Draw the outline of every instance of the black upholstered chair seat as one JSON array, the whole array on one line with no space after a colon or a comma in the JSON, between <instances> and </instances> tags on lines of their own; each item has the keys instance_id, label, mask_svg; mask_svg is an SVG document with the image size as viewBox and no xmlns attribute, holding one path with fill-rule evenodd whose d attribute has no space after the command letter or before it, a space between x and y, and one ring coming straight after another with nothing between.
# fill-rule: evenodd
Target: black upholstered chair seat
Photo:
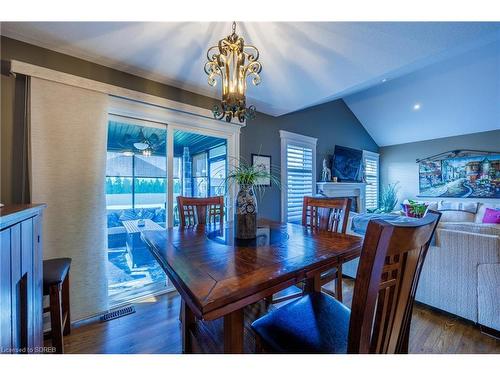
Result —
<instances>
[{"instance_id":1,"label":"black upholstered chair seat","mask_svg":"<svg viewBox=\"0 0 500 375\"><path fill-rule=\"evenodd\" d=\"M296 300L271 312L252 323L252 328L260 338L264 348L272 352L283 353L346 353L347 349L350 314L350 310L340 302L326 294L315 292Z\"/></svg>"},{"instance_id":2,"label":"black upholstered chair seat","mask_svg":"<svg viewBox=\"0 0 500 375\"><path fill-rule=\"evenodd\" d=\"M51 285L59 284L63 282L67 274L71 264L71 258L56 258L54 259L43 260L43 291L44 295L49 294Z\"/></svg>"}]
</instances>

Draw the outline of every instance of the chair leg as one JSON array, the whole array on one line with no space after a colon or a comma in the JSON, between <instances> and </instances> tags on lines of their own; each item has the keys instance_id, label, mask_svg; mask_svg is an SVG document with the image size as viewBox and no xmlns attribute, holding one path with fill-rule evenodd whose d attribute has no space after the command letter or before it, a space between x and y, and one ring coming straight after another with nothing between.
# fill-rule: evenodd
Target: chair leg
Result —
<instances>
[{"instance_id":1,"label":"chair leg","mask_svg":"<svg viewBox=\"0 0 500 375\"><path fill-rule=\"evenodd\" d=\"M63 330L63 335L65 336L70 334L71 330L71 325L70 302L70 295L69 274L69 270L68 272L62 286L62 313L63 318L65 318Z\"/></svg>"},{"instance_id":2,"label":"chair leg","mask_svg":"<svg viewBox=\"0 0 500 375\"><path fill-rule=\"evenodd\" d=\"M50 287L50 293L49 297L50 301L50 309L51 329L52 345L56 348L56 353L60 354L64 354L64 348L62 330L61 291L61 285L57 284Z\"/></svg>"},{"instance_id":3,"label":"chair leg","mask_svg":"<svg viewBox=\"0 0 500 375\"><path fill-rule=\"evenodd\" d=\"M336 290L335 295L336 293L336 299L340 302L342 302L342 264L340 264L337 269L337 277L335 282L336 286Z\"/></svg>"},{"instance_id":4,"label":"chair leg","mask_svg":"<svg viewBox=\"0 0 500 375\"><path fill-rule=\"evenodd\" d=\"M267 296L269 297L265 297L264 301L266 310L269 309L269 308L273 302L273 296Z\"/></svg>"},{"instance_id":5,"label":"chair leg","mask_svg":"<svg viewBox=\"0 0 500 375\"><path fill-rule=\"evenodd\" d=\"M263 354L264 352L262 343L260 338L256 333L255 335L255 346L254 351L255 349L255 354Z\"/></svg>"}]
</instances>

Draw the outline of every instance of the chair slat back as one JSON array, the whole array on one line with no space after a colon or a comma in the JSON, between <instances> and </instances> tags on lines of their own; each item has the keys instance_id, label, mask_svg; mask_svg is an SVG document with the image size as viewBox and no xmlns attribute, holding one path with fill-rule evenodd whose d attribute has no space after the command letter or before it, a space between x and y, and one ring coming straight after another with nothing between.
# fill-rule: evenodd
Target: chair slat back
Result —
<instances>
[{"instance_id":1,"label":"chair slat back","mask_svg":"<svg viewBox=\"0 0 500 375\"><path fill-rule=\"evenodd\" d=\"M350 199L346 198L311 197L305 196L303 202L302 225L313 229L324 230L344 233L346 232L351 203Z\"/></svg>"},{"instance_id":2,"label":"chair slat back","mask_svg":"<svg viewBox=\"0 0 500 375\"><path fill-rule=\"evenodd\" d=\"M441 215L439 212L429 211L423 218L413 222L391 224L381 220L373 220L369 222L358 268L352 304L348 346L348 353L407 353L410 323L414 300L420 274L431 239Z\"/></svg>"},{"instance_id":3,"label":"chair slat back","mask_svg":"<svg viewBox=\"0 0 500 375\"><path fill-rule=\"evenodd\" d=\"M221 196L202 198L195 198L178 196L177 200L180 219L180 227L193 226L199 224L214 224L219 223L222 227L224 219L224 198Z\"/></svg>"}]
</instances>

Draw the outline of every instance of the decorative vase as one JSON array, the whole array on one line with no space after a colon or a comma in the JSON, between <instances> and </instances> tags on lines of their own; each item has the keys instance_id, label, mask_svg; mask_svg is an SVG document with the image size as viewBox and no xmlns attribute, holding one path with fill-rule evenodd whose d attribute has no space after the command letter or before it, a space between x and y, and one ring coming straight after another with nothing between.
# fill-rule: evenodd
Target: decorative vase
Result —
<instances>
[{"instance_id":1,"label":"decorative vase","mask_svg":"<svg viewBox=\"0 0 500 375\"><path fill-rule=\"evenodd\" d=\"M235 237L239 239L252 239L256 238L257 230L257 202L253 185L240 185L240 189L236 197L235 218Z\"/></svg>"}]
</instances>

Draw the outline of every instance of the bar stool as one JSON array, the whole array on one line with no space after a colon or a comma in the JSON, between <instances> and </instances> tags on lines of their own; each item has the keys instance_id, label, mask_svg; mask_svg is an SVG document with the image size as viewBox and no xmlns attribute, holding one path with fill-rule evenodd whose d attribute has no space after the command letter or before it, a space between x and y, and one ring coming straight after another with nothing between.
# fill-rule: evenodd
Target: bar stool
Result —
<instances>
[{"instance_id":1,"label":"bar stool","mask_svg":"<svg viewBox=\"0 0 500 375\"><path fill-rule=\"evenodd\" d=\"M49 296L49 307L44 308L43 312L50 312L52 345L56 348L56 353L63 354L64 350L63 336L70 334L70 311L69 288L69 273L71 262L71 258L56 258L43 261L43 294Z\"/></svg>"}]
</instances>

